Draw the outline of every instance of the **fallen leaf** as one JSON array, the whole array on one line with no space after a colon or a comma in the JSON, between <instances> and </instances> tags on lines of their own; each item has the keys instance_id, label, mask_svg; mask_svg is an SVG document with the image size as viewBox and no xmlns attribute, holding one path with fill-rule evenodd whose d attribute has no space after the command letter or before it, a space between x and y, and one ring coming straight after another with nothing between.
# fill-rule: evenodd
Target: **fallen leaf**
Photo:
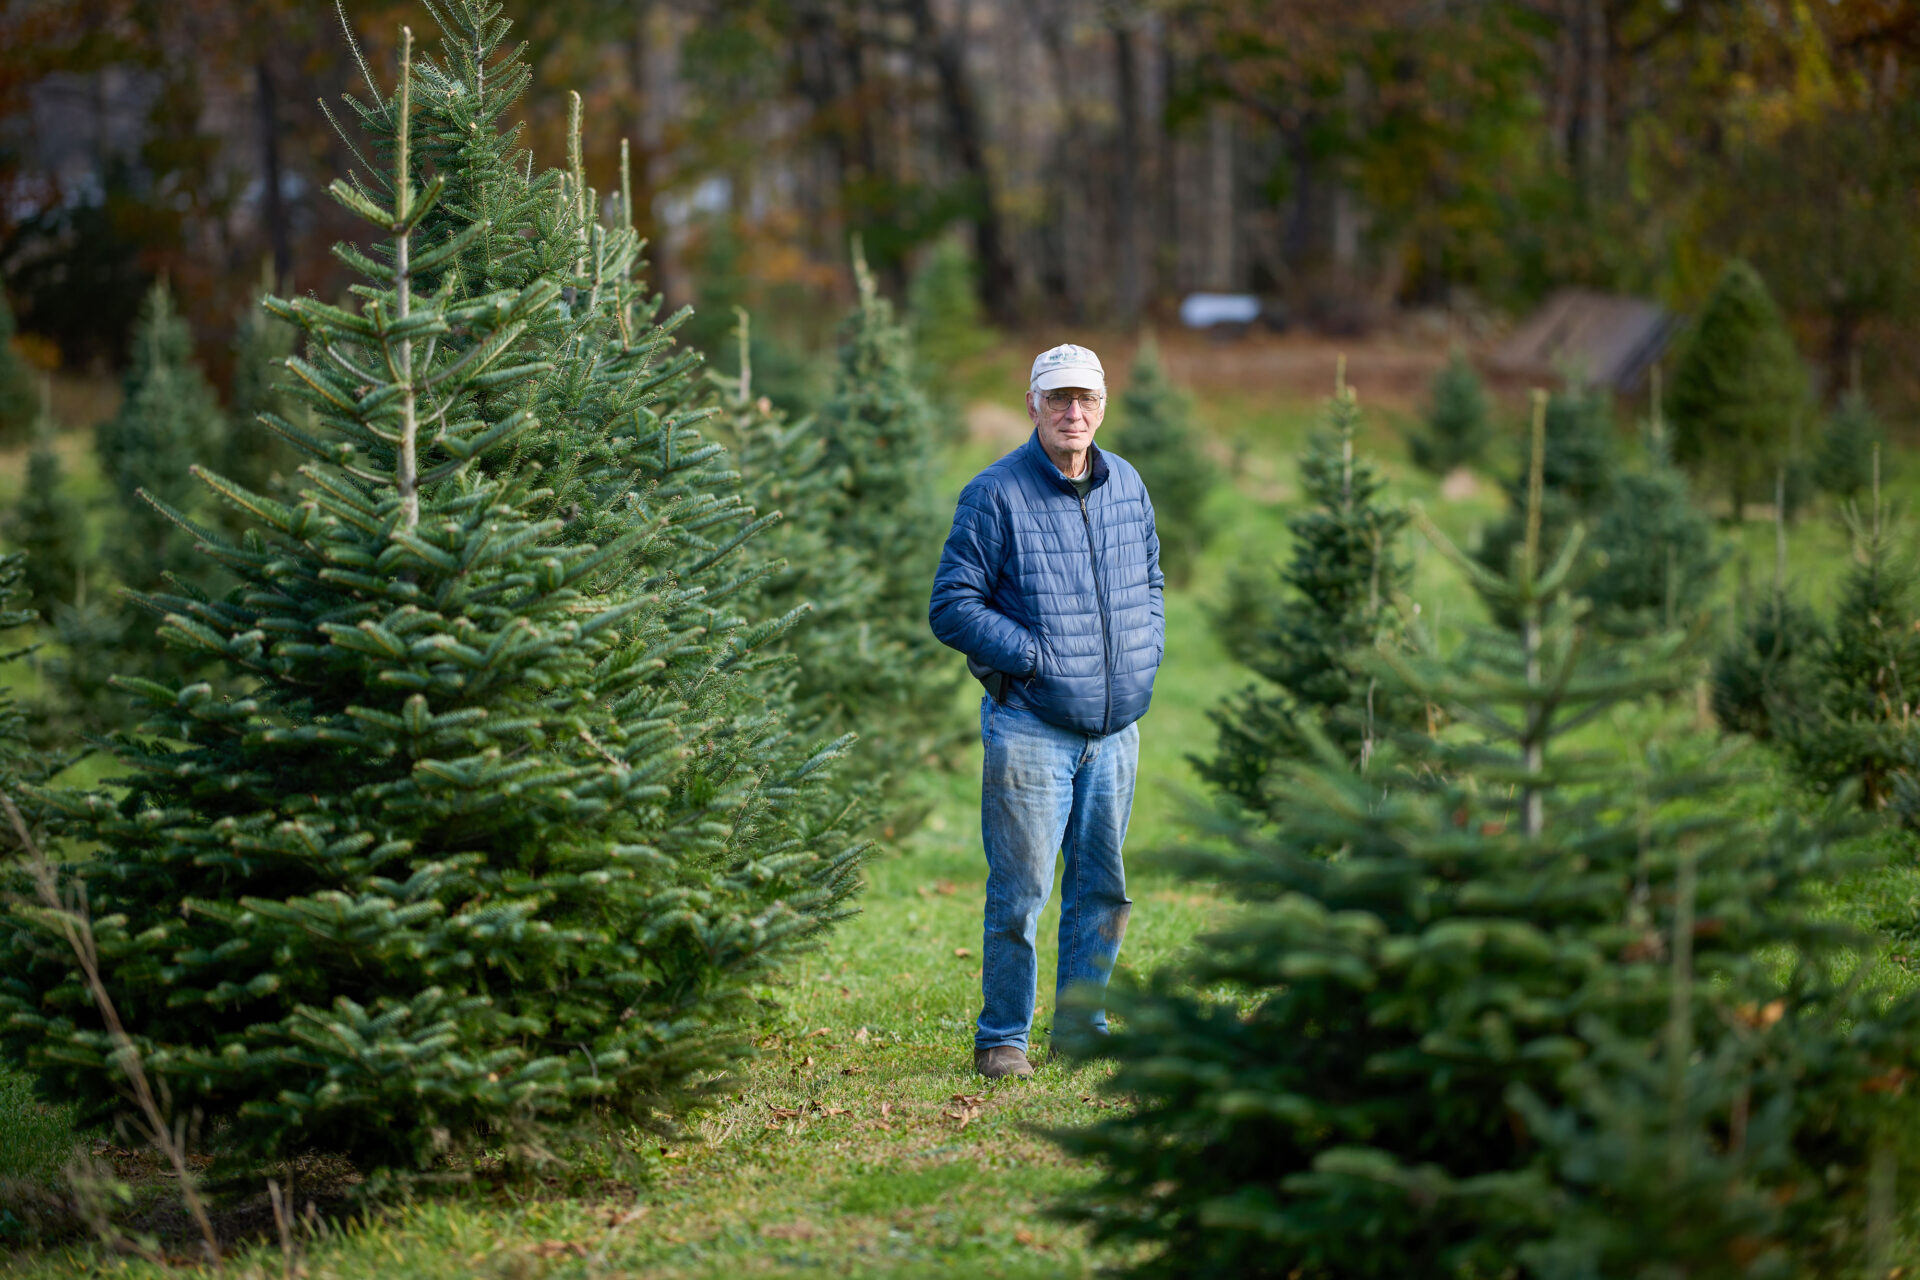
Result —
<instances>
[{"instance_id":1,"label":"fallen leaf","mask_svg":"<svg viewBox=\"0 0 1920 1280\"><path fill-rule=\"evenodd\" d=\"M957 1093L951 1096L950 1101L966 1106L982 1106L987 1100L985 1093L973 1094Z\"/></svg>"},{"instance_id":2,"label":"fallen leaf","mask_svg":"<svg viewBox=\"0 0 1920 1280\"><path fill-rule=\"evenodd\" d=\"M545 1258L568 1257L587 1257L589 1251L585 1246L577 1242L548 1240L528 1245L526 1251L536 1257Z\"/></svg>"},{"instance_id":3,"label":"fallen leaf","mask_svg":"<svg viewBox=\"0 0 1920 1280\"><path fill-rule=\"evenodd\" d=\"M858 1066L851 1066L842 1068L841 1073L844 1076L851 1076L865 1073L867 1068Z\"/></svg>"},{"instance_id":4,"label":"fallen leaf","mask_svg":"<svg viewBox=\"0 0 1920 1280\"><path fill-rule=\"evenodd\" d=\"M618 1228L640 1219L647 1211L647 1206L641 1206L624 1212L617 1209L609 1209L607 1223L608 1228Z\"/></svg>"},{"instance_id":5,"label":"fallen leaf","mask_svg":"<svg viewBox=\"0 0 1920 1280\"><path fill-rule=\"evenodd\" d=\"M963 947L956 947L953 954L957 958L968 958L971 954L970 949Z\"/></svg>"},{"instance_id":6,"label":"fallen leaf","mask_svg":"<svg viewBox=\"0 0 1920 1280\"><path fill-rule=\"evenodd\" d=\"M870 1034L867 1028L863 1026L855 1033L853 1038L854 1042L864 1044L869 1042L870 1038Z\"/></svg>"},{"instance_id":7,"label":"fallen leaf","mask_svg":"<svg viewBox=\"0 0 1920 1280\"><path fill-rule=\"evenodd\" d=\"M1017 1243L1024 1245L1031 1245L1035 1238L1032 1231L1024 1228L1017 1230L1014 1234L1014 1238Z\"/></svg>"},{"instance_id":8,"label":"fallen leaf","mask_svg":"<svg viewBox=\"0 0 1920 1280\"><path fill-rule=\"evenodd\" d=\"M802 1040L808 1039L829 1034L831 1029L827 1027L821 1027L802 1036Z\"/></svg>"},{"instance_id":9,"label":"fallen leaf","mask_svg":"<svg viewBox=\"0 0 1920 1280\"><path fill-rule=\"evenodd\" d=\"M810 1055L804 1057L799 1065L801 1067L812 1067L815 1063L815 1059Z\"/></svg>"},{"instance_id":10,"label":"fallen leaf","mask_svg":"<svg viewBox=\"0 0 1920 1280\"><path fill-rule=\"evenodd\" d=\"M806 1221L765 1226L761 1230L761 1234L767 1238L790 1240L808 1240L818 1234L818 1228Z\"/></svg>"},{"instance_id":11,"label":"fallen leaf","mask_svg":"<svg viewBox=\"0 0 1920 1280\"><path fill-rule=\"evenodd\" d=\"M799 1118L802 1114L802 1110L795 1108L782 1108L769 1103L768 1108L771 1114L778 1119L783 1120Z\"/></svg>"},{"instance_id":12,"label":"fallen leaf","mask_svg":"<svg viewBox=\"0 0 1920 1280\"><path fill-rule=\"evenodd\" d=\"M838 989L843 998L852 998L853 993L849 987L843 985Z\"/></svg>"},{"instance_id":13,"label":"fallen leaf","mask_svg":"<svg viewBox=\"0 0 1920 1280\"><path fill-rule=\"evenodd\" d=\"M935 892L942 895L951 895L957 891L957 885L950 881L942 879L935 882L932 887Z\"/></svg>"},{"instance_id":14,"label":"fallen leaf","mask_svg":"<svg viewBox=\"0 0 1920 1280\"><path fill-rule=\"evenodd\" d=\"M838 1116L851 1114L850 1109L846 1108L832 1107L821 1108L821 1114L828 1116Z\"/></svg>"},{"instance_id":15,"label":"fallen leaf","mask_svg":"<svg viewBox=\"0 0 1920 1280\"><path fill-rule=\"evenodd\" d=\"M1772 1027L1782 1019L1786 1010L1786 1002L1782 999L1774 999L1762 1007L1750 1003L1741 1005L1737 1013L1739 1020L1749 1027L1762 1030Z\"/></svg>"},{"instance_id":16,"label":"fallen leaf","mask_svg":"<svg viewBox=\"0 0 1920 1280\"><path fill-rule=\"evenodd\" d=\"M890 1101L883 1101L880 1105L880 1114L883 1119L891 1113L892 1105Z\"/></svg>"}]
</instances>

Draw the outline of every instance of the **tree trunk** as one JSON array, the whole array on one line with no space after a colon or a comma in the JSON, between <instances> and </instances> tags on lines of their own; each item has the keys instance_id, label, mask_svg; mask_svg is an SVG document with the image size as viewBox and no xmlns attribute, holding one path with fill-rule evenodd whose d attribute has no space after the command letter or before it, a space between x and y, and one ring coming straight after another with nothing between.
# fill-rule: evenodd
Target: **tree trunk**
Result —
<instances>
[{"instance_id":1,"label":"tree trunk","mask_svg":"<svg viewBox=\"0 0 1920 1280\"><path fill-rule=\"evenodd\" d=\"M1584 29L1584 88L1582 154L1585 181L1589 195L1600 195L1607 151L1609 41L1606 0L1585 0Z\"/></svg>"},{"instance_id":2,"label":"tree trunk","mask_svg":"<svg viewBox=\"0 0 1920 1280\"><path fill-rule=\"evenodd\" d=\"M264 196L262 210L271 248L275 290L287 290L292 264L291 237L284 203L276 86L269 60L263 56L256 63L257 105L261 135Z\"/></svg>"},{"instance_id":3,"label":"tree trunk","mask_svg":"<svg viewBox=\"0 0 1920 1280\"><path fill-rule=\"evenodd\" d=\"M936 74L942 111L955 155L971 189L979 274L978 285L982 307L993 322L1005 325L1015 322L1014 274L1005 230L998 204L996 183L986 157L984 131L965 64L965 31L941 32L928 0L906 0L920 55L928 60Z\"/></svg>"},{"instance_id":4,"label":"tree trunk","mask_svg":"<svg viewBox=\"0 0 1920 1280\"><path fill-rule=\"evenodd\" d=\"M1125 22L1117 19L1112 26L1115 55L1115 104L1119 126L1115 200L1115 236L1118 260L1116 318L1129 325L1139 317L1144 305L1145 280L1140 219L1142 133L1140 115L1140 91L1135 31Z\"/></svg>"},{"instance_id":5,"label":"tree trunk","mask_svg":"<svg viewBox=\"0 0 1920 1280\"><path fill-rule=\"evenodd\" d=\"M1209 119L1207 222L1208 231L1205 276L1207 288L1218 291L1233 291L1236 282L1233 275L1234 256L1233 125L1230 106L1220 102L1212 108Z\"/></svg>"}]
</instances>

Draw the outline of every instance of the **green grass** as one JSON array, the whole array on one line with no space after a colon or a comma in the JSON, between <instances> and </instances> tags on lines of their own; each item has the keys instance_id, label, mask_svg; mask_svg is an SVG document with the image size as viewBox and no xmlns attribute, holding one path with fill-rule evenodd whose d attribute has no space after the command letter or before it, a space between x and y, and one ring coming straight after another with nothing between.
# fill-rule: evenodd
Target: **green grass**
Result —
<instances>
[{"instance_id":1,"label":"green grass","mask_svg":"<svg viewBox=\"0 0 1920 1280\"><path fill-rule=\"evenodd\" d=\"M978 842L978 744L916 781L929 807L927 821L872 862L862 910L789 974L734 1096L664 1143L635 1134L611 1136L542 1176L423 1191L297 1234L311 1277L391 1276L1076 1276L1117 1258L1091 1249L1081 1231L1047 1218L1047 1203L1094 1176L1047 1141L1042 1131L1093 1118L1107 1067L1047 1064L1033 1080L984 1084L970 1073L971 1025L978 1008L984 862ZM1128 847L1134 910L1121 965L1145 974L1175 958L1223 909L1208 889L1157 869L1152 854L1186 839L1188 806L1204 801L1185 759L1212 747L1207 711L1250 676L1223 657L1205 615L1236 556L1283 557L1285 505L1295 496L1294 458L1315 415L1313 402L1229 392L1202 401L1205 424L1239 472L1215 497L1224 534L1199 564L1191 589L1168 597L1168 655L1142 735L1140 785ZM0 1076L0 1177L49 1179L75 1143L62 1115L30 1101L16 1076ZM1404 496L1417 499L1459 540L1502 508L1493 482L1456 501L1405 462L1397 420L1371 414L1366 441ZM1834 889L1834 911L1865 924L1920 915L1920 881L1902 844L1900 861ZM1415 539L1415 600L1445 638L1478 613L1457 573ZM12 1258L8 1269L34 1275L185 1273L115 1257L79 1240ZM1808 519L1795 530L1789 553L1796 577L1818 594L1829 592L1844 543L1828 520ZM253 1241L246 1262L270 1273L283 1263L259 1194L226 1206L229 1237ZM1694 709L1676 706L1626 716L1594 730L1599 743L1627 750L1646 736L1688 731ZM973 441L956 448L943 478L947 497L1001 449ZM1042 993L1037 1029L1048 1024L1057 899L1041 923ZM1759 566L1771 565L1771 527L1753 524L1735 536ZM980 362L980 387L1019 378L1011 356ZM171 1192L146 1173L150 1200ZM1887 963L1900 982L1912 980L1900 963ZM1758 792L1779 793L1769 773Z\"/></svg>"}]
</instances>

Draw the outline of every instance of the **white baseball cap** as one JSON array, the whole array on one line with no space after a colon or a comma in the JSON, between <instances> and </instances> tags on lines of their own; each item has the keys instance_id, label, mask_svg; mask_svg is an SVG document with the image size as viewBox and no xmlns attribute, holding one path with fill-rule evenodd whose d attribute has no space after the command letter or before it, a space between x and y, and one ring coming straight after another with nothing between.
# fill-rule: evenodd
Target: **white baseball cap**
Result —
<instances>
[{"instance_id":1,"label":"white baseball cap","mask_svg":"<svg viewBox=\"0 0 1920 1280\"><path fill-rule=\"evenodd\" d=\"M1046 391L1064 387L1081 387L1105 393L1106 387L1103 368L1097 354L1086 348L1069 343L1059 345L1041 353L1034 359L1030 381L1030 391Z\"/></svg>"}]
</instances>

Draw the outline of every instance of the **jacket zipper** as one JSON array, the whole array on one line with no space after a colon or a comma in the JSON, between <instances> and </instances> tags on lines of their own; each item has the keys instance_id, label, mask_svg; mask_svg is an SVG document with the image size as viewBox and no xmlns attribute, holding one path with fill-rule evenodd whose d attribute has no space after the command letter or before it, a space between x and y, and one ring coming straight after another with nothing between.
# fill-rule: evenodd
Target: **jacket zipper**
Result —
<instances>
[{"instance_id":1,"label":"jacket zipper","mask_svg":"<svg viewBox=\"0 0 1920 1280\"><path fill-rule=\"evenodd\" d=\"M1102 736L1108 734L1111 717L1112 687L1109 623L1092 534L1086 495L1077 495L1085 529L1103 641L1103 682L1105 696L1102 727Z\"/></svg>"}]
</instances>

